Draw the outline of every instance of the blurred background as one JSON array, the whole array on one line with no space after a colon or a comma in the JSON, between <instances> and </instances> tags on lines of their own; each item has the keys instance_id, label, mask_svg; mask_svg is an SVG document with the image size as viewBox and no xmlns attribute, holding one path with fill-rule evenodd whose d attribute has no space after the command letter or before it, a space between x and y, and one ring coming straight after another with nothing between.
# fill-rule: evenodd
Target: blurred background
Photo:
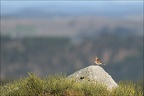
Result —
<instances>
[{"instance_id":1,"label":"blurred background","mask_svg":"<svg viewBox=\"0 0 144 96\"><path fill-rule=\"evenodd\" d=\"M40 76L44 76L52 74L61 72L69 75L76 71L88 66L94 64L94 59L96 55L107 65L102 67L110 74L115 81L126 80L138 81L142 81L143 77L143 1L1 1L1 34L0 32L1 40L1 57L0 61L1 65L1 80L11 80L16 79L27 76L27 72L32 72Z\"/></svg>"}]
</instances>

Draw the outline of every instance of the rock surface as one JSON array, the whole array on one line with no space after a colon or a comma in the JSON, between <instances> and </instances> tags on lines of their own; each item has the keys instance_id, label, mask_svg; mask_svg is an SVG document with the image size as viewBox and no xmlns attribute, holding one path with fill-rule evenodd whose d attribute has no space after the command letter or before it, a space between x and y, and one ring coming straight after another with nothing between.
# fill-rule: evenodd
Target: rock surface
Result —
<instances>
[{"instance_id":1,"label":"rock surface","mask_svg":"<svg viewBox=\"0 0 144 96\"><path fill-rule=\"evenodd\" d=\"M76 80L77 81L84 81L82 80L95 81L100 82L106 85L108 90L112 90L110 89L114 88L118 86L117 84L112 78L102 67L94 65L90 65L92 66L89 66L85 68L78 71L77 71L71 75L66 78L71 78Z\"/></svg>"}]
</instances>

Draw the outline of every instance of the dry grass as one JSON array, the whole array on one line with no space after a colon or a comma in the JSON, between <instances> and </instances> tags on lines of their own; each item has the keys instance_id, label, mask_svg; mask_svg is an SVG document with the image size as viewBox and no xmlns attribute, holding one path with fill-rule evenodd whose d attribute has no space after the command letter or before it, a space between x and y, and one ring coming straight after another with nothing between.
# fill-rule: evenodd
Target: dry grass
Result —
<instances>
[{"instance_id":1,"label":"dry grass","mask_svg":"<svg viewBox=\"0 0 144 96\"><path fill-rule=\"evenodd\" d=\"M40 78L33 74L29 73L29 77L17 80L0 86L1 90L1 96L143 96L143 94L142 87L130 81L123 82L119 82L119 87L116 88L111 91L108 91L106 87L99 83L93 84L92 84L88 82L75 82L74 80L70 79L66 79L66 76L61 74L57 74L45 77L46 78Z\"/></svg>"}]
</instances>

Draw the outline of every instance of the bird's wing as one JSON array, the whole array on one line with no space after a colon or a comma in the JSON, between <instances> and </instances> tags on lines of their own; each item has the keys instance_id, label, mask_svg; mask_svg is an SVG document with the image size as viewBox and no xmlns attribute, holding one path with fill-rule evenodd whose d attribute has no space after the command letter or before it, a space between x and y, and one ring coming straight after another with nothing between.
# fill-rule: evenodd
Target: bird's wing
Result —
<instances>
[{"instance_id":1,"label":"bird's wing","mask_svg":"<svg viewBox=\"0 0 144 96\"><path fill-rule=\"evenodd\" d=\"M97 57L96 62L101 63L100 59L98 58Z\"/></svg>"}]
</instances>

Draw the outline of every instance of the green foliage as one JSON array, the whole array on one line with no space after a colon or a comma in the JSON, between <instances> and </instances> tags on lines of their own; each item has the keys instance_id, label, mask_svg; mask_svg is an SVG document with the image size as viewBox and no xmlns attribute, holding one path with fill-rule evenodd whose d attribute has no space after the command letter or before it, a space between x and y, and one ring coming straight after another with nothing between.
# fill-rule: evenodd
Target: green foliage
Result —
<instances>
[{"instance_id":1,"label":"green foliage","mask_svg":"<svg viewBox=\"0 0 144 96\"><path fill-rule=\"evenodd\" d=\"M17 81L10 82L0 86L1 92L1 96L142 96L143 94L142 87L130 81L123 82L119 82L119 87L116 88L111 91L108 91L106 87L100 83L96 82L98 83L92 84L94 83L89 83L89 81L80 82L76 82L75 80L66 78L66 75L58 74L48 76L42 79L31 73L29 73L29 77L27 78L22 78Z\"/></svg>"},{"instance_id":2,"label":"green foliage","mask_svg":"<svg viewBox=\"0 0 144 96\"><path fill-rule=\"evenodd\" d=\"M141 87L137 84L132 83L134 82L128 81L124 81L126 82L122 81L120 82L119 83L119 87L113 90L112 93L113 94L117 96L143 96L143 92L142 87Z\"/></svg>"},{"instance_id":3,"label":"green foliage","mask_svg":"<svg viewBox=\"0 0 144 96\"><path fill-rule=\"evenodd\" d=\"M65 73L70 74L79 69L89 65L92 61L94 56L94 54L99 56L100 59L101 57L105 58L105 54L107 54L109 58L104 63L108 64L108 66L104 66L104 69L111 74L116 81L128 79L129 80L141 80L143 76L143 46L142 41L143 43L143 37L132 37L134 36L122 37L113 35L109 35L107 36L98 36L94 38L84 39L77 42L77 40L71 39L67 37L35 37L19 38L3 37L5 36L0 37L1 39L1 65L2 69L1 73L3 77L2 79L15 79L23 74L23 76L27 76L27 72L30 71L30 66L36 66L32 68L35 72L37 70L36 68L38 67L41 73L45 75L48 73L57 73L61 71ZM119 58L119 57L123 57L124 58Z\"/></svg>"}]
</instances>

